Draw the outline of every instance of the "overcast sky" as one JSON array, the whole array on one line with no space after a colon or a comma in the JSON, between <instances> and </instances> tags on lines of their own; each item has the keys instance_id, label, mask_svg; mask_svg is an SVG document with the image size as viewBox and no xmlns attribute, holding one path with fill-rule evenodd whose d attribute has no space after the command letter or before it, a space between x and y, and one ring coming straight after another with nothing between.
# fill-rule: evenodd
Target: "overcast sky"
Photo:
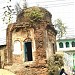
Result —
<instances>
[{"instance_id":1,"label":"overcast sky","mask_svg":"<svg viewBox=\"0 0 75 75\"><path fill-rule=\"evenodd\" d=\"M38 6L46 8L52 15L52 21L53 23L55 19L56 20L58 18L60 18L65 25L66 26L68 27L67 31L67 35L71 36L69 35L75 35L75 0L27 0L27 3L28 7L34 6ZM0 44L4 44L6 40L5 37L6 39L6 32L5 31L7 30L5 30L7 27L7 25L3 24L2 19L3 10L2 7L5 6L6 6L6 5L9 0L0 0ZM11 3L13 7L16 3L16 2L20 3L21 6L23 2L22 0L10 0L13 2Z\"/></svg>"}]
</instances>

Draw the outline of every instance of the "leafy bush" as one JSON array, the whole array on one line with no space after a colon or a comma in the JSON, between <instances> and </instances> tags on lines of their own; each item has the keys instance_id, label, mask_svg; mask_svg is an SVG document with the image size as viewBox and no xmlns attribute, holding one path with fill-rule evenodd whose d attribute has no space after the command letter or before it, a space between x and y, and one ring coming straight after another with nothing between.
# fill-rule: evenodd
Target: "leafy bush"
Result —
<instances>
[{"instance_id":1,"label":"leafy bush","mask_svg":"<svg viewBox=\"0 0 75 75\"><path fill-rule=\"evenodd\" d=\"M49 58L48 61L48 67L49 75L57 75L59 74L55 74L58 73L59 69L64 65L63 58L62 56L58 54L55 54Z\"/></svg>"}]
</instances>

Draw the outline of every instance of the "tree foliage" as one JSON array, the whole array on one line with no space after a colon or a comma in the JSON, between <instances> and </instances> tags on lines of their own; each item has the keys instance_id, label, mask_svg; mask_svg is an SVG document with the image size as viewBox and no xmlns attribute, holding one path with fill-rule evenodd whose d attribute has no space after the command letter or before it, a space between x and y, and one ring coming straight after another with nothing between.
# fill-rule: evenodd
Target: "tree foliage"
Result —
<instances>
[{"instance_id":1,"label":"tree foliage","mask_svg":"<svg viewBox=\"0 0 75 75\"><path fill-rule=\"evenodd\" d=\"M14 9L13 9L11 5L6 5L8 6L3 7L4 12L3 15L3 19L2 17L3 22L5 22L7 24L11 23L12 19L13 19L13 15L15 15Z\"/></svg>"},{"instance_id":2,"label":"tree foliage","mask_svg":"<svg viewBox=\"0 0 75 75\"><path fill-rule=\"evenodd\" d=\"M15 6L15 9L18 16L22 10L22 9L26 9L27 8L27 4L26 0L23 0L23 4L22 7L24 8L21 8L20 4L17 2Z\"/></svg>"},{"instance_id":3,"label":"tree foliage","mask_svg":"<svg viewBox=\"0 0 75 75\"><path fill-rule=\"evenodd\" d=\"M52 75L52 74L55 75L56 72L64 65L63 58L62 56L58 54L55 54L49 58L48 61L48 67L49 75L51 74Z\"/></svg>"},{"instance_id":4,"label":"tree foliage","mask_svg":"<svg viewBox=\"0 0 75 75\"><path fill-rule=\"evenodd\" d=\"M54 25L56 30L57 30L57 34L58 38L64 37L63 36L66 32L66 28L67 28L64 24L61 19L58 19L54 21Z\"/></svg>"},{"instance_id":5,"label":"tree foliage","mask_svg":"<svg viewBox=\"0 0 75 75\"><path fill-rule=\"evenodd\" d=\"M5 6L3 8L4 11L2 20L3 20L4 23L8 24L12 23L12 19L14 18L14 15L18 15L21 11L22 9L20 5L18 4L20 3L16 3L15 8L13 8L13 6L11 4L11 0L8 0L10 1L6 3L9 3ZM27 8L26 0L25 0L23 5L24 9L26 7ZM9 4L10 4L10 5L9 6Z\"/></svg>"},{"instance_id":6,"label":"tree foliage","mask_svg":"<svg viewBox=\"0 0 75 75\"><path fill-rule=\"evenodd\" d=\"M20 13L22 10L19 4L20 3L16 3L15 8L17 15L20 14Z\"/></svg>"}]
</instances>

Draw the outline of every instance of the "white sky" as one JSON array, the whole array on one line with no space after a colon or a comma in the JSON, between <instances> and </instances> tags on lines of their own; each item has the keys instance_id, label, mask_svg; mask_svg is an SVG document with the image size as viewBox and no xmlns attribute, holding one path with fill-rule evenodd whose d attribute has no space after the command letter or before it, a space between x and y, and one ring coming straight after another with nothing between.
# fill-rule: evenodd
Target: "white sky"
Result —
<instances>
[{"instance_id":1,"label":"white sky","mask_svg":"<svg viewBox=\"0 0 75 75\"><path fill-rule=\"evenodd\" d=\"M56 20L58 18L60 18L65 25L66 27L67 25L67 36L70 35L68 36L73 35L75 36L75 0L27 0L28 7L34 6L38 6L46 8L52 15L52 21L53 23L55 19ZM7 2L7 0L0 0L0 44L5 43L6 39L5 41L6 34L5 30L7 27L7 25L3 24L2 19L1 20L3 11L2 8L4 6L6 6ZM15 5L16 2L20 2L18 3L22 4L22 0L10 0L13 2L10 4Z\"/></svg>"}]
</instances>

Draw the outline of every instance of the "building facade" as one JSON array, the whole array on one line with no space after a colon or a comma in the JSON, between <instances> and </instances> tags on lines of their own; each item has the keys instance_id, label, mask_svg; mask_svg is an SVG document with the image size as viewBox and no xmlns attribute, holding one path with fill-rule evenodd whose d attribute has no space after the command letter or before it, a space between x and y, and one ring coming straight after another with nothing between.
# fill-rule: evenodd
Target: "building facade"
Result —
<instances>
[{"instance_id":1,"label":"building facade","mask_svg":"<svg viewBox=\"0 0 75 75\"><path fill-rule=\"evenodd\" d=\"M57 35L56 29L55 31L53 24L52 26L51 17L52 17L51 13L49 13L46 9L39 7L32 7L25 9L17 16L17 20L16 23L15 23L8 25L7 30L7 34L6 38L7 36L6 42L7 43L6 46L7 44L6 48L5 53L6 58L5 56L6 61L5 59L5 64L9 64L13 65L14 63L17 64L23 64L31 68L32 71L30 72L34 72L32 73L36 72L36 74L37 75L47 75L47 68L46 66L48 58L56 52L56 33ZM34 15L34 11L35 13L37 15ZM39 17L42 15L43 15L43 17ZM29 74L31 75L35 75L35 74ZM19 70L18 74L20 72Z\"/></svg>"},{"instance_id":2,"label":"building facade","mask_svg":"<svg viewBox=\"0 0 75 75\"><path fill-rule=\"evenodd\" d=\"M75 67L75 38L64 38L66 39L61 39L57 40L57 52L63 52L64 58L64 66L68 72L69 70L70 74Z\"/></svg>"}]
</instances>

